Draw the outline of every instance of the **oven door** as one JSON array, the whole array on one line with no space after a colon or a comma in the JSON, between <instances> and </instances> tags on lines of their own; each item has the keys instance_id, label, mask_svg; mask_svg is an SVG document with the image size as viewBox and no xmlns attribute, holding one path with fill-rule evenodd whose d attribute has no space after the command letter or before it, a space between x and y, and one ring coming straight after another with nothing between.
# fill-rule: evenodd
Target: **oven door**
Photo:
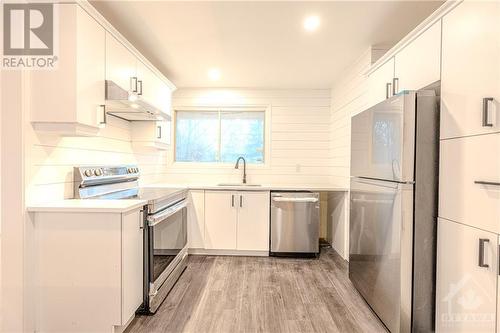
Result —
<instances>
[{"instance_id":1,"label":"oven door","mask_svg":"<svg viewBox=\"0 0 500 333\"><path fill-rule=\"evenodd\" d=\"M148 216L149 242L148 256L149 278L149 296L154 297L185 255L187 244L187 200L184 199L176 204L157 213Z\"/></svg>"}]
</instances>

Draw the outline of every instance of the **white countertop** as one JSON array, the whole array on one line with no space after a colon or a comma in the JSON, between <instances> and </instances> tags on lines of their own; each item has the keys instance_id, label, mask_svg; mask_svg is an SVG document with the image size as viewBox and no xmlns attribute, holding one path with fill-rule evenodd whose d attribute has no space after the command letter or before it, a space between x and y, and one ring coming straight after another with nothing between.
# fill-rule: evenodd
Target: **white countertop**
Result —
<instances>
[{"instance_id":1,"label":"white countertop","mask_svg":"<svg viewBox=\"0 0 500 333\"><path fill-rule=\"evenodd\" d=\"M335 192L347 192L348 188L332 185L297 185L275 184L276 185L263 184L258 186L240 185L226 185L222 186L214 184L189 184L185 185L165 183L158 183L146 185L146 187L156 187L177 188L181 188L203 190L217 190L250 191L302 191Z\"/></svg>"},{"instance_id":2,"label":"white countertop","mask_svg":"<svg viewBox=\"0 0 500 333\"><path fill-rule=\"evenodd\" d=\"M65 200L60 200L48 202L37 203L28 205L27 210L29 212L75 212L73 213L81 212L104 213L122 213L139 208L147 204L147 201L143 200L96 200L74 199L69 199Z\"/></svg>"},{"instance_id":3,"label":"white countertop","mask_svg":"<svg viewBox=\"0 0 500 333\"><path fill-rule=\"evenodd\" d=\"M29 204L27 208L27 212L82 212L105 213L123 213L143 206L147 204L147 200L106 200L66 199L47 202ZM347 188L337 186L329 185L279 185L243 186L235 185L236 186L226 185L222 186L213 184L191 184L185 185L181 184L159 183L146 185L146 187L183 188L197 190L219 190L242 191L270 191L274 190L283 191L302 191L348 192Z\"/></svg>"}]
</instances>

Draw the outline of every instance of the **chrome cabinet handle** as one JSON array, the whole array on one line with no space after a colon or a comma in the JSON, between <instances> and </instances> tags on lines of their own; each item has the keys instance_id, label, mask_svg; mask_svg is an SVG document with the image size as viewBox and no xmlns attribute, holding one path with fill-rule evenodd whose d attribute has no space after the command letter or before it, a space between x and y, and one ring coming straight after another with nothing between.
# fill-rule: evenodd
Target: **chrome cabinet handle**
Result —
<instances>
[{"instance_id":1,"label":"chrome cabinet handle","mask_svg":"<svg viewBox=\"0 0 500 333\"><path fill-rule=\"evenodd\" d=\"M485 97L487 98L483 98L483 107L482 122L482 126L485 127L493 127L493 123L489 123L488 115L489 107L489 102L491 102L495 99L491 97Z\"/></svg>"},{"instance_id":2,"label":"chrome cabinet handle","mask_svg":"<svg viewBox=\"0 0 500 333\"><path fill-rule=\"evenodd\" d=\"M161 139L162 137L162 132L161 128L162 130L161 126L157 126L157 139Z\"/></svg>"},{"instance_id":3,"label":"chrome cabinet handle","mask_svg":"<svg viewBox=\"0 0 500 333\"><path fill-rule=\"evenodd\" d=\"M390 98L391 97L390 93L391 95L391 89L392 83L388 82L390 83L386 83L386 99Z\"/></svg>"},{"instance_id":4,"label":"chrome cabinet handle","mask_svg":"<svg viewBox=\"0 0 500 333\"><path fill-rule=\"evenodd\" d=\"M139 95L142 95L143 91L143 84L142 80L139 80L137 81L138 85L139 88L137 89L136 87L137 92L138 90L137 94Z\"/></svg>"},{"instance_id":5,"label":"chrome cabinet handle","mask_svg":"<svg viewBox=\"0 0 500 333\"><path fill-rule=\"evenodd\" d=\"M392 86L393 90L392 88L392 94L395 95L398 93L399 87L399 78L393 78Z\"/></svg>"},{"instance_id":6,"label":"chrome cabinet handle","mask_svg":"<svg viewBox=\"0 0 500 333\"><path fill-rule=\"evenodd\" d=\"M131 77L130 87L132 92L137 92L137 77Z\"/></svg>"},{"instance_id":7,"label":"chrome cabinet handle","mask_svg":"<svg viewBox=\"0 0 500 333\"><path fill-rule=\"evenodd\" d=\"M99 105L100 112L102 112L101 117L99 121L99 125L105 125L107 123L106 106L104 105Z\"/></svg>"},{"instance_id":8,"label":"chrome cabinet handle","mask_svg":"<svg viewBox=\"0 0 500 333\"><path fill-rule=\"evenodd\" d=\"M239 204L240 208L242 208L243 198L242 200L243 196L241 194L240 197Z\"/></svg>"},{"instance_id":9,"label":"chrome cabinet handle","mask_svg":"<svg viewBox=\"0 0 500 333\"><path fill-rule=\"evenodd\" d=\"M481 239L483 238L479 239L479 249L478 266L481 267L488 268L489 266L489 265L484 263L484 245L485 243L489 243L489 239Z\"/></svg>"},{"instance_id":10,"label":"chrome cabinet handle","mask_svg":"<svg viewBox=\"0 0 500 333\"><path fill-rule=\"evenodd\" d=\"M487 185L500 186L500 182L484 181L474 181L475 184L483 185Z\"/></svg>"}]
</instances>

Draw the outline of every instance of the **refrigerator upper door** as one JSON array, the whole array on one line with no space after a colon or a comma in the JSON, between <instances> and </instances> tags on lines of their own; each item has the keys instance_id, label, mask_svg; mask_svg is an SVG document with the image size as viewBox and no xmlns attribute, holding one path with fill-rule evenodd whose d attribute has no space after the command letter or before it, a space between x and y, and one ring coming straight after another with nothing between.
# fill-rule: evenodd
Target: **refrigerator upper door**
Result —
<instances>
[{"instance_id":1,"label":"refrigerator upper door","mask_svg":"<svg viewBox=\"0 0 500 333\"><path fill-rule=\"evenodd\" d=\"M349 278L367 302L388 328L392 332L410 332L411 322L412 287L413 205L413 184L400 184L392 182L351 178L350 207Z\"/></svg>"},{"instance_id":2,"label":"refrigerator upper door","mask_svg":"<svg viewBox=\"0 0 500 333\"><path fill-rule=\"evenodd\" d=\"M416 92L405 91L370 108L352 118L351 131L351 176L363 177L401 182L412 182L414 178L415 121L416 97Z\"/></svg>"}]
</instances>

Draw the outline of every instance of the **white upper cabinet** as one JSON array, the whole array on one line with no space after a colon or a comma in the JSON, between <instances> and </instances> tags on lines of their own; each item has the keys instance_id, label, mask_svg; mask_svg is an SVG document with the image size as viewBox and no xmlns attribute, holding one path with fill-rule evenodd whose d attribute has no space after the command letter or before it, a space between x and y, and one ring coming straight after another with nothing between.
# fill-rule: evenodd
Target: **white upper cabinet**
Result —
<instances>
[{"instance_id":1,"label":"white upper cabinet","mask_svg":"<svg viewBox=\"0 0 500 333\"><path fill-rule=\"evenodd\" d=\"M395 78L393 90L396 94L404 90L417 90L425 87L432 83L440 80L441 38L441 21L439 20L398 53L395 56Z\"/></svg>"},{"instance_id":2,"label":"white upper cabinet","mask_svg":"<svg viewBox=\"0 0 500 333\"><path fill-rule=\"evenodd\" d=\"M171 114L171 90L167 84L145 65L139 60L137 66L138 88L138 92L142 97L144 99L167 114Z\"/></svg>"},{"instance_id":3,"label":"white upper cabinet","mask_svg":"<svg viewBox=\"0 0 500 333\"><path fill-rule=\"evenodd\" d=\"M128 91L134 91L137 74L137 58L121 43L113 36L109 32L106 35L106 80L110 80L117 84L120 87Z\"/></svg>"},{"instance_id":4,"label":"white upper cabinet","mask_svg":"<svg viewBox=\"0 0 500 333\"><path fill-rule=\"evenodd\" d=\"M138 147L153 148L163 150L170 148L171 138L171 133L170 129L171 123L170 121L138 121L132 123L131 128L131 134L132 144L134 147Z\"/></svg>"},{"instance_id":5,"label":"white upper cabinet","mask_svg":"<svg viewBox=\"0 0 500 333\"><path fill-rule=\"evenodd\" d=\"M69 135L95 135L104 121L105 83L105 31L103 27L76 4L59 4L59 55L56 69L50 70L31 71L30 75L31 83L31 120L37 130L60 132Z\"/></svg>"},{"instance_id":6,"label":"white upper cabinet","mask_svg":"<svg viewBox=\"0 0 500 333\"><path fill-rule=\"evenodd\" d=\"M369 75L368 79L369 89L369 101L368 105L372 106L392 96L392 87L394 75L394 58L390 58L390 59Z\"/></svg>"},{"instance_id":7,"label":"white upper cabinet","mask_svg":"<svg viewBox=\"0 0 500 333\"><path fill-rule=\"evenodd\" d=\"M448 138L496 132L500 131L500 1L465 1L443 18L442 53L441 110L441 138Z\"/></svg>"}]
</instances>

